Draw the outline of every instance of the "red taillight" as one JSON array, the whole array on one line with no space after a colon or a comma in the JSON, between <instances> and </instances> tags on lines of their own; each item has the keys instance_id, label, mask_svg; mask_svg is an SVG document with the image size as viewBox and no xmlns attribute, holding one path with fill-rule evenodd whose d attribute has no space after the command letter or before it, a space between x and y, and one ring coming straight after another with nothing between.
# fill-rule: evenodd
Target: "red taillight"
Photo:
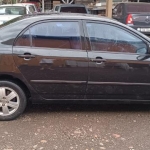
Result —
<instances>
[{"instance_id":1,"label":"red taillight","mask_svg":"<svg viewBox=\"0 0 150 150\"><path fill-rule=\"evenodd\" d=\"M127 17L126 22L126 24L133 24L133 19L131 14L130 13Z\"/></svg>"}]
</instances>

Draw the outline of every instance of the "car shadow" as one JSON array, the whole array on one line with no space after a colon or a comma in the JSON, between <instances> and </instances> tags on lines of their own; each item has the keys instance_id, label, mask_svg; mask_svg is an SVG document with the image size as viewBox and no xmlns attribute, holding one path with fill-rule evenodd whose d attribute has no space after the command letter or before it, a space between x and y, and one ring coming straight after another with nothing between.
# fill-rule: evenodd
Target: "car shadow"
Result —
<instances>
[{"instance_id":1,"label":"car shadow","mask_svg":"<svg viewBox=\"0 0 150 150\"><path fill-rule=\"evenodd\" d=\"M46 104L37 104L31 105L26 108L25 114L35 113L39 112L37 113L57 112L146 112L150 111L150 104L102 104L97 102L97 103L90 102L84 103L76 102L70 103L72 102L62 102L62 101L58 103Z\"/></svg>"}]
</instances>

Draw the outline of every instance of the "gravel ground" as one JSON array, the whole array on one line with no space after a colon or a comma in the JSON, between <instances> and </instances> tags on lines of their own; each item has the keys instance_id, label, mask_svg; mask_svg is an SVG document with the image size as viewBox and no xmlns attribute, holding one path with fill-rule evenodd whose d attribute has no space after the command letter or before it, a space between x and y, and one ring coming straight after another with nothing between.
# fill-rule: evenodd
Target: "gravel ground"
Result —
<instances>
[{"instance_id":1,"label":"gravel ground","mask_svg":"<svg viewBox=\"0 0 150 150\"><path fill-rule=\"evenodd\" d=\"M62 103L61 105L56 104L46 105L35 105L31 106L26 110L22 116L17 119L13 121L5 122L0 122L0 150L150 150L150 105L114 105L78 104L66 104Z\"/></svg>"}]
</instances>

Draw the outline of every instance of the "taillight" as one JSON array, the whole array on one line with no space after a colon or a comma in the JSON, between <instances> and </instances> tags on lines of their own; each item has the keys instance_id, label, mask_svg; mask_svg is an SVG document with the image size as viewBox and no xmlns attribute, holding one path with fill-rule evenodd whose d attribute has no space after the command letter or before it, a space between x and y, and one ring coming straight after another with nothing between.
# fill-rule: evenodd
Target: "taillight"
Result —
<instances>
[{"instance_id":1,"label":"taillight","mask_svg":"<svg viewBox=\"0 0 150 150\"><path fill-rule=\"evenodd\" d=\"M133 19L131 14L130 13L127 17L126 22L126 24L133 24Z\"/></svg>"}]
</instances>

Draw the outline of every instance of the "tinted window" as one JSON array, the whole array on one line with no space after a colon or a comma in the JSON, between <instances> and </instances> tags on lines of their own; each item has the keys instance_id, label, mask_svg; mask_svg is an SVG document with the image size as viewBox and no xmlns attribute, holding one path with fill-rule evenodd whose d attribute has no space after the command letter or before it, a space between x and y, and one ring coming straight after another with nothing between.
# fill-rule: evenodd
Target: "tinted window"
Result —
<instances>
[{"instance_id":1,"label":"tinted window","mask_svg":"<svg viewBox=\"0 0 150 150\"><path fill-rule=\"evenodd\" d=\"M81 49L81 40L80 35L79 26L78 22L49 22L45 23L42 23L34 26L30 28L30 32L32 37L32 46L35 47L42 47L55 48L72 49Z\"/></svg>"},{"instance_id":2,"label":"tinted window","mask_svg":"<svg viewBox=\"0 0 150 150\"><path fill-rule=\"evenodd\" d=\"M100 51L104 51L121 52L138 53L146 53L147 51L147 47L145 43L141 40L130 33L124 30L114 26L110 25L94 23L87 23L87 29L90 39L92 50Z\"/></svg>"},{"instance_id":3,"label":"tinted window","mask_svg":"<svg viewBox=\"0 0 150 150\"><path fill-rule=\"evenodd\" d=\"M148 4L142 4L138 3L140 4L136 4L132 5L134 4L128 5L127 6L127 12L149 12L150 10L150 5Z\"/></svg>"},{"instance_id":4,"label":"tinted window","mask_svg":"<svg viewBox=\"0 0 150 150\"><path fill-rule=\"evenodd\" d=\"M86 9L84 8L86 7L61 7L60 12L64 12L77 13L87 13Z\"/></svg>"},{"instance_id":5,"label":"tinted window","mask_svg":"<svg viewBox=\"0 0 150 150\"><path fill-rule=\"evenodd\" d=\"M15 44L15 46L30 46L30 38L29 31L28 29L25 33L19 36Z\"/></svg>"}]
</instances>

